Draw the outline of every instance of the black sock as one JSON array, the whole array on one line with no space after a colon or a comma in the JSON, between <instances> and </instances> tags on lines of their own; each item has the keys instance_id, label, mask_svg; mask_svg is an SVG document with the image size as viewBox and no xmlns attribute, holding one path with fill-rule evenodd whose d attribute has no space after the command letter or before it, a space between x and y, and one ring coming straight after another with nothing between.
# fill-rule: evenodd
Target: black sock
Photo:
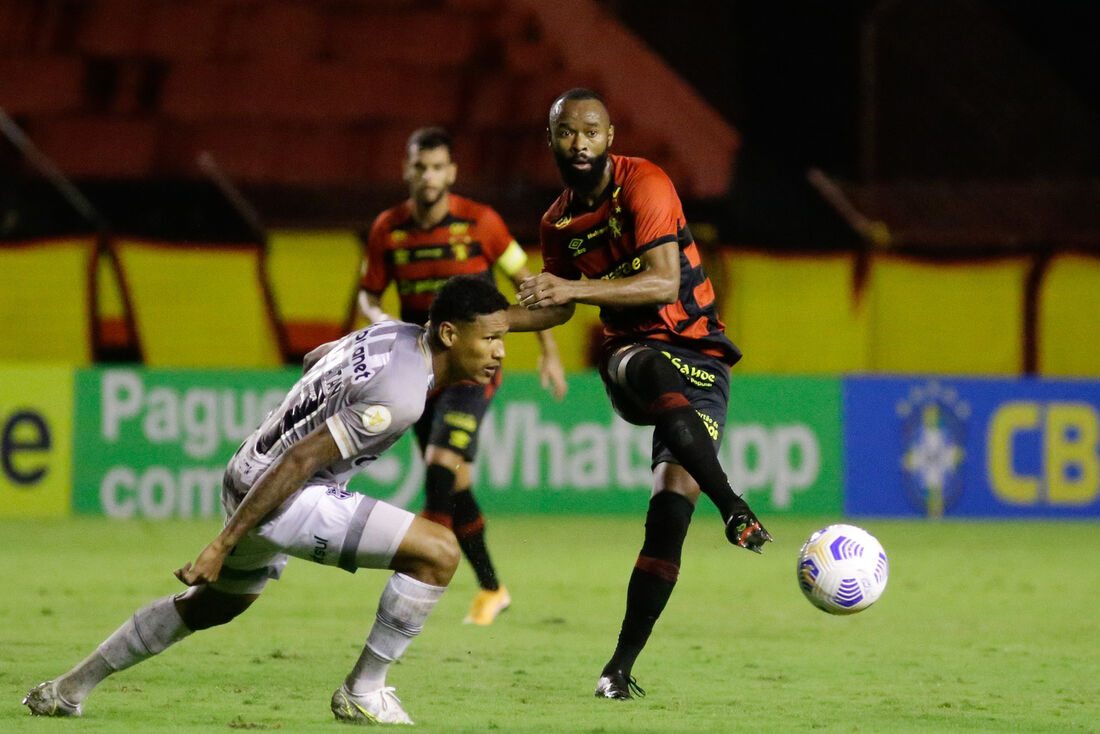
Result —
<instances>
[{"instance_id":1,"label":"black sock","mask_svg":"<svg viewBox=\"0 0 1100 734\"><path fill-rule=\"evenodd\" d=\"M694 508L690 501L680 495L665 491L651 498L646 520L645 540L628 585L626 611L615 651L603 671L603 675L618 670L628 676L636 659L645 645L659 616L667 603L678 577L682 547Z\"/></svg>"},{"instance_id":2,"label":"black sock","mask_svg":"<svg viewBox=\"0 0 1100 734\"><path fill-rule=\"evenodd\" d=\"M453 507L454 531L463 552L471 564L481 588L493 591L499 589L499 583L485 543L484 530L484 519L471 491L457 491L453 495Z\"/></svg>"},{"instance_id":3,"label":"black sock","mask_svg":"<svg viewBox=\"0 0 1100 734\"><path fill-rule=\"evenodd\" d=\"M429 464L426 468L425 493L425 505L421 516L451 529L453 522L454 506L453 491L456 479L453 471L441 465Z\"/></svg>"}]
</instances>

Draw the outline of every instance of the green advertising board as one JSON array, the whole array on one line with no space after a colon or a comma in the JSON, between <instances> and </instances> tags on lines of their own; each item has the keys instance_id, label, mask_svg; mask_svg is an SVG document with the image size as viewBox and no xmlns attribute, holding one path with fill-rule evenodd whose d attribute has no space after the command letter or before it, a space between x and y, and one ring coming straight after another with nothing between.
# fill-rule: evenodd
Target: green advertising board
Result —
<instances>
[{"instance_id":1,"label":"green advertising board","mask_svg":"<svg viewBox=\"0 0 1100 734\"><path fill-rule=\"evenodd\" d=\"M300 373L291 370L261 371L165 370L136 369L82 369L76 374L73 511L78 514L102 514L117 518L220 517L220 490L223 468L243 439L253 431L266 413L275 407Z\"/></svg>"},{"instance_id":2,"label":"green advertising board","mask_svg":"<svg viewBox=\"0 0 1100 734\"><path fill-rule=\"evenodd\" d=\"M77 372L74 459L74 512L126 518L201 517L218 515L221 474L232 453L297 378L296 371L244 371L89 369ZM652 428L628 425L613 414L597 374L585 373L569 376L569 393L562 403L552 399L532 373L508 373L482 426L473 480L480 503L487 511L517 513L592 513L644 511L651 487L650 456ZM745 493L757 512L833 513L841 508L840 383L835 379L745 377L732 380L730 418L719 455L737 490ZM408 435L351 482L351 488L414 510L420 508L423 470L414 439Z\"/></svg>"}]
</instances>

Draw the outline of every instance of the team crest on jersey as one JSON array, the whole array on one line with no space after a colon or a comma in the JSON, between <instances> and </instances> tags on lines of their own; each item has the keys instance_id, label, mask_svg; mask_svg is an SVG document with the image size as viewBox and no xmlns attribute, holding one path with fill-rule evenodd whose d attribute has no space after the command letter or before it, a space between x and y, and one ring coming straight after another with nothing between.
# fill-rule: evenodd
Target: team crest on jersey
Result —
<instances>
[{"instance_id":1,"label":"team crest on jersey","mask_svg":"<svg viewBox=\"0 0 1100 734\"><path fill-rule=\"evenodd\" d=\"M390 425L392 421L392 417L390 411L385 406L379 405L374 405L367 408L362 415L362 421L367 432L373 434L377 434L386 430Z\"/></svg>"},{"instance_id":2,"label":"team crest on jersey","mask_svg":"<svg viewBox=\"0 0 1100 734\"><path fill-rule=\"evenodd\" d=\"M621 223L617 217L612 216L608 221L608 225L614 237L621 237L622 233L622 228Z\"/></svg>"}]
</instances>

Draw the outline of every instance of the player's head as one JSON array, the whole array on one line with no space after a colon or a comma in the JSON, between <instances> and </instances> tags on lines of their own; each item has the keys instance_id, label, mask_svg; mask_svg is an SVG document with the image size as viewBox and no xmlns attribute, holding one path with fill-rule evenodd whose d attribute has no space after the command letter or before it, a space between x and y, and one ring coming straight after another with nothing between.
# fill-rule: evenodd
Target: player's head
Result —
<instances>
[{"instance_id":1,"label":"player's head","mask_svg":"<svg viewBox=\"0 0 1100 734\"><path fill-rule=\"evenodd\" d=\"M418 204L429 207L445 196L455 181L457 170L452 158L452 140L447 131L439 127L422 127L413 132L406 145L406 158L404 168L404 178L409 187L411 198Z\"/></svg>"},{"instance_id":2,"label":"player's head","mask_svg":"<svg viewBox=\"0 0 1100 734\"><path fill-rule=\"evenodd\" d=\"M608 152L614 139L614 127L611 123L606 105L599 94L587 88L574 88L563 93L556 98L550 108L549 115L548 138L555 162L566 185L582 191L591 191L601 183L606 169Z\"/></svg>"},{"instance_id":3,"label":"player's head","mask_svg":"<svg viewBox=\"0 0 1100 734\"><path fill-rule=\"evenodd\" d=\"M437 292L430 308L428 328L434 352L446 356L442 361L444 374L436 373L437 385L464 380L473 380L487 385L493 378L505 355L503 336L508 331L507 300L492 282L479 275L458 275L449 279Z\"/></svg>"}]
</instances>

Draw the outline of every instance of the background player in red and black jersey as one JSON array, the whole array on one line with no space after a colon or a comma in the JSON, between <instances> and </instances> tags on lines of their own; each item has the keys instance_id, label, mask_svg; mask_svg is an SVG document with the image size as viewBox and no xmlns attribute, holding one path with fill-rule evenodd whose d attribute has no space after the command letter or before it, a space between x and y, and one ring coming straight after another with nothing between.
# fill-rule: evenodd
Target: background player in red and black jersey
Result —
<instances>
[{"instance_id":1,"label":"background player in red and black jersey","mask_svg":"<svg viewBox=\"0 0 1100 734\"><path fill-rule=\"evenodd\" d=\"M621 699L642 693L630 673L668 599L678 576L683 544L699 492L705 493L720 510L730 542L757 552L771 539L745 501L733 491L716 457L728 405L729 369L740 357L715 310L713 286L703 270L675 188L663 171L647 160L609 154L615 132L602 99L589 89L573 89L561 95L549 109L549 144L566 187L541 220L544 272L523 282L517 294L520 303L509 310L511 330L545 329L570 319L577 302L599 306L605 337L600 372L615 411L630 423L654 426L653 457L654 484L646 520L644 541L629 582L626 610L616 649L600 675L596 696Z\"/></svg>"},{"instance_id":2,"label":"background player in red and black jersey","mask_svg":"<svg viewBox=\"0 0 1100 734\"><path fill-rule=\"evenodd\" d=\"M529 274L524 251L511 235L501 217L492 208L450 192L457 176L450 135L439 127L418 128L408 140L404 174L410 193L409 199L377 216L367 238L359 307L372 322L391 319L381 308L382 294L391 282L397 284L402 320L423 325L437 290L454 274L475 274L494 284L493 267L498 268L518 286ZM485 544L484 519L471 490L471 464L476 454L478 430L500 379L498 375L491 385L459 384L433 392L415 429L426 462L425 505L423 516L453 529L482 587L472 604L465 622L486 625L511 604L509 593L499 581ZM543 382L559 400L566 392L564 373L552 335L546 330L538 332L542 353L539 367Z\"/></svg>"}]
</instances>

